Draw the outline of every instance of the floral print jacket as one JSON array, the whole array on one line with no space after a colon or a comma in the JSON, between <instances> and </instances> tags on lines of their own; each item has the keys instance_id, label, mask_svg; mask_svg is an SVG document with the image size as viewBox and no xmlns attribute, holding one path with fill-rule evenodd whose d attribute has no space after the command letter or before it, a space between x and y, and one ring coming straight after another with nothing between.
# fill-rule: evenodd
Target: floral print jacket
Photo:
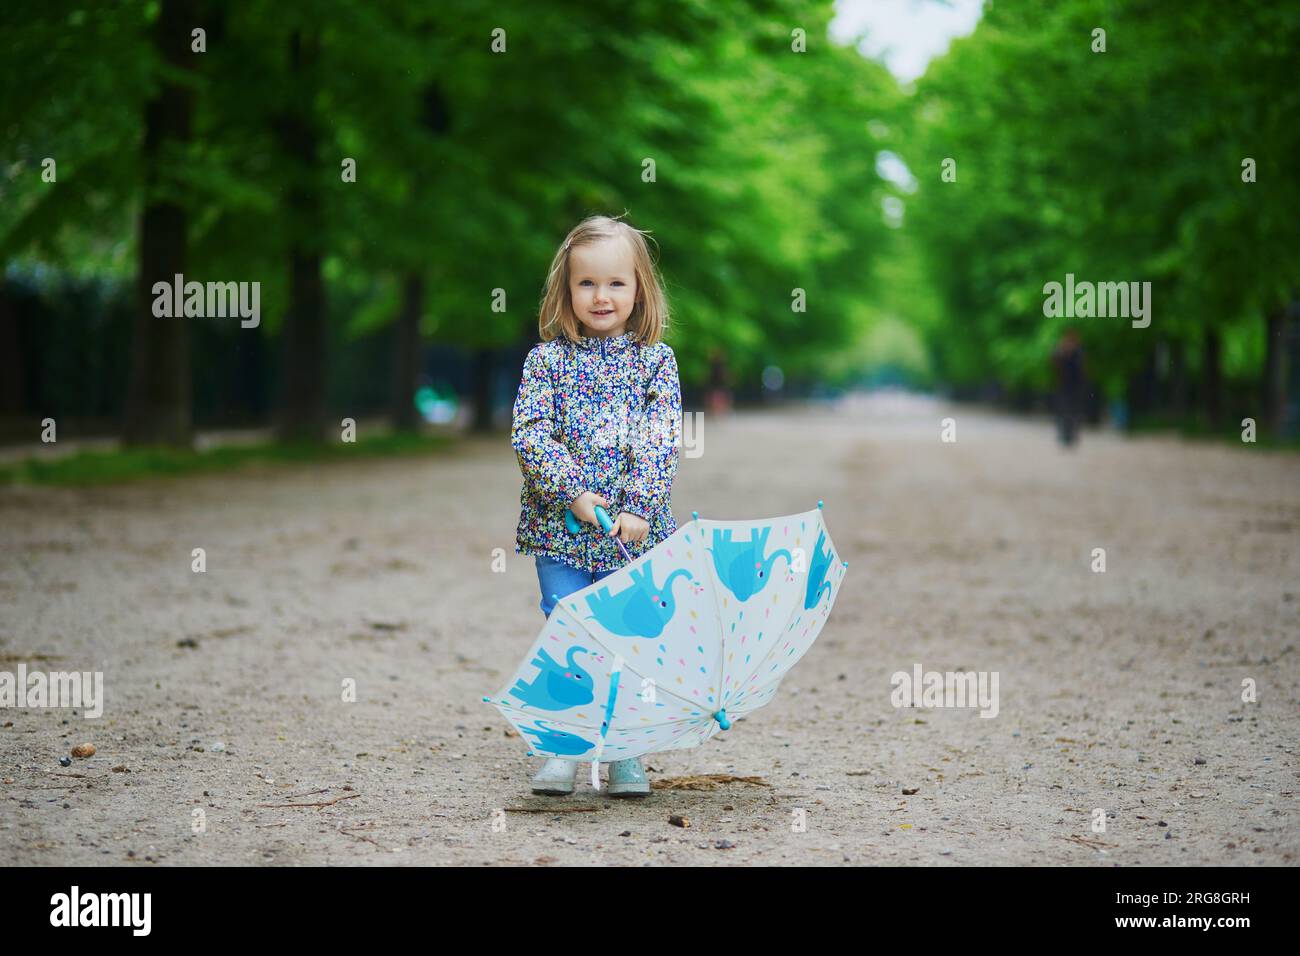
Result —
<instances>
[{"instance_id":1,"label":"floral print jacket","mask_svg":"<svg viewBox=\"0 0 1300 956\"><path fill-rule=\"evenodd\" d=\"M595 573L619 568L625 563L613 539L584 521L577 535L568 532L563 515L571 502L588 489L608 499L611 521L622 511L643 517L650 524L646 541L624 544L633 560L677 530L669 502L677 466L681 424L681 400L677 364L672 348L665 343L643 346L630 331L614 338L584 337L576 344L562 336L535 346L527 356L513 412L512 441L524 480L515 551L527 555L550 555L574 567Z\"/></svg>"}]
</instances>

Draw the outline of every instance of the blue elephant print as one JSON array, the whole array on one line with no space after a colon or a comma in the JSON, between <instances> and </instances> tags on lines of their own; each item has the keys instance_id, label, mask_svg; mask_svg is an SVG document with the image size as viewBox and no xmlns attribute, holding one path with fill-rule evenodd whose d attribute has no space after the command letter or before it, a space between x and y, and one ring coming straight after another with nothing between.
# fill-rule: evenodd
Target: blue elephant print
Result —
<instances>
[{"instance_id":1,"label":"blue elephant print","mask_svg":"<svg viewBox=\"0 0 1300 956\"><path fill-rule=\"evenodd\" d=\"M626 637L658 637L676 612L676 605L672 590L673 581L680 576L693 580L689 570L680 568L671 572L660 589L655 586L651 560L647 561L643 567L630 572L632 585L612 596L609 587L603 587L594 595L588 595L587 600L593 613L589 616L611 633Z\"/></svg>"},{"instance_id":2,"label":"blue elephant print","mask_svg":"<svg viewBox=\"0 0 1300 956\"><path fill-rule=\"evenodd\" d=\"M805 609L813 609L821 600L823 592L828 592L832 589L830 582L825 580L832 562L833 554L827 546L823 553L823 547L825 540L825 534L824 530L819 533L814 549L814 553L809 564L805 601Z\"/></svg>"},{"instance_id":3,"label":"blue elephant print","mask_svg":"<svg viewBox=\"0 0 1300 956\"><path fill-rule=\"evenodd\" d=\"M788 550L780 549L765 558L766 542L773 527L769 526L762 529L755 529L749 541L732 541L733 530L713 529L713 547L708 549L713 557L715 570L720 581L739 601L744 602L763 589L772 577L772 568L777 557L784 556L788 566L792 558Z\"/></svg>"},{"instance_id":4,"label":"blue elephant print","mask_svg":"<svg viewBox=\"0 0 1300 956\"><path fill-rule=\"evenodd\" d=\"M594 744L575 734L550 728L545 721L534 719L535 727L522 727L521 730L536 737L535 749L557 755L575 756L588 752Z\"/></svg>"},{"instance_id":5,"label":"blue elephant print","mask_svg":"<svg viewBox=\"0 0 1300 956\"><path fill-rule=\"evenodd\" d=\"M541 710L559 711L590 703L594 700L593 679L589 673L575 663L574 657L578 653L591 654L586 648L574 646L569 648L565 664L561 664L553 659L545 649L540 649L531 664L539 668L539 673L530 684L519 678L509 693L528 705Z\"/></svg>"}]
</instances>

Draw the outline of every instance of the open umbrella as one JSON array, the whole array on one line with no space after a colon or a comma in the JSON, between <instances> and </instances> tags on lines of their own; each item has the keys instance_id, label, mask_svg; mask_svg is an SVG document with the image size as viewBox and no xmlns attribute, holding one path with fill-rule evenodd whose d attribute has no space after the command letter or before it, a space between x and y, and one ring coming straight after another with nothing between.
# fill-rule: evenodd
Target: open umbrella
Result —
<instances>
[{"instance_id":1,"label":"open umbrella","mask_svg":"<svg viewBox=\"0 0 1300 956\"><path fill-rule=\"evenodd\" d=\"M657 546L601 580L559 600L512 679L485 702L493 703L531 746L530 753L592 762L593 786L599 790L598 763L698 745L771 699L784 676L811 646L828 617L848 566L837 555L823 520L823 501L814 510L784 517L736 521L700 519L698 513ZM596 514L606 532L613 525L600 506Z\"/></svg>"}]
</instances>

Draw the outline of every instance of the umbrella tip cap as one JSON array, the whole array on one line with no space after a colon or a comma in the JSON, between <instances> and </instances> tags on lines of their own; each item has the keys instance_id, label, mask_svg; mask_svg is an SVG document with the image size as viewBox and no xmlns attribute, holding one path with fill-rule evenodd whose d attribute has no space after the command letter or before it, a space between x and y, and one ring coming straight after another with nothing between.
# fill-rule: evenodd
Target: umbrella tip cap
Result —
<instances>
[{"instance_id":1,"label":"umbrella tip cap","mask_svg":"<svg viewBox=\"0 0 1300 956\"><path fill-rule=\"evenodd\" d=\"M818 509L822 509L824 507L824 503L823 499L819 499L817 505Z\"/></svg>"},{"instance_id":2,"label":"umbrella tip cap","mask_svg":"<svg viewBox=\"0 0 1300 956\"><path fill-rule=\"evenodd\" d=\"M692 518L693 520L697 520L699 519L699 515L698 511L692 511Z\"/></svg>"},{"instance_id":3,"label":"umbrella tip cap","mask_svg":"<svg viewBox=\"0 0 1300 956\"><path fill-rule=\"evenodd\" d=\"M490 698L488 696L484 696L481 698L483 702L490 702Z\"/></svg>"}]
</instances>

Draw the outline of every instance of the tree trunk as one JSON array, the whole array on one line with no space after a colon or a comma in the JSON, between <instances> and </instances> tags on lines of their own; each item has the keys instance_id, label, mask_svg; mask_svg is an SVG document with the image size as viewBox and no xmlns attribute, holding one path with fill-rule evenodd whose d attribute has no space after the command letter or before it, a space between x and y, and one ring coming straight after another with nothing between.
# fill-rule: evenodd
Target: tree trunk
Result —
<instances>
[{"instance_id":1,"label":"tree trunk","mask_svg":"<svg viewBox=\"0 0 1300 956\"><path fill-rule=\"evenodd\" d=\"M1170 369L1170 404L1172 413L1176 421L1181 425L1186 422L1188 411L1188 386L1185 343L1180 339L1176 339L1171 344Z\"/></svg>"},{"instance_id":2,"label":"tree trunk","mask_svg":"<svg viewBox=\"0 0 1300 956\"><path fill-rule=\"evenodd\" d=\"M25 409L24 395L26 384L24 373L24 355L19 325L19 315L8 294L4 274L0 271L0 415L12 415L16 417Z\"/></svg>"},{"instance_id":3,"label":"tree trunk","mask_svg":"<svg viewBox=\"0 0 1300 956\"><path fill-rule=\"evenodd\" d=\"M1202 376L1203 386L1203 410L1207 426L1211 430L1216 430L1220 426L1221 403L1221 337L1216 329L1206 329L1204 336L1204 342Z\"/></svg>"},{"instance_id":4,"label":"tree trunk","mask_svg":"<svg viewBox=\"0 0 1300 956\"><path fill-rule=\"evenodd\" d=\"M163 166L165 152L189 140L193 105L191 88L173 81L164 81L156 97L146 105L142 165L145 196L139 222L139 258L124 438L129 445L158 443L186 447L192 444L191 375L188 351L188 327L181 302L173 303L181 314L157 318L153 313L153 285L160 280L171 285L176 275L184 273L187 248L187 220L185 208L173 201L154 198L161 181L170 174ZM169 68L183 70L192 68L191 33L199 17L197 0L163 0L153 42Z\"/></svg>"},{"instance_id":5,"label":"tree trunk","mask_svg":"<svg viewBox=\"0 0 1300 956\"><path fill-rule=\"evenodd\" d=\"M411 270L404 279L402 304L394 339L393 386L390 402L390 418L394 431L411 433L419 428L420 417L414 403L414 395L422 365L423 354L419 328L424 307L425 289L422 274ZM449 126L449 108L437 82L430 82L421 93L421 124L435 137L444 135ZM419 199L425 186L422 177L415 180L415 198ZM423 25L422 30L430 32L435 28L431 22Z\"/></svg>"},{"instance_id":6,"label":"tree trunk","mask_svg":"<svg viewBox=\"0 0 1300 956\"><path fill-rule=\"evenodd\" d=\"M471 430L478 432L486 432L492 429L491 395L492 351L486 348L475 349L473 390L474 400L474 413Z\"/></svg>"},{"instance_id":7,"label":"tree trunk","mask_svg":"<svg viewBox=\"0 0 1300 956\"><path fill-rule=\"evenodd\" d=\"M1147 354L1140 369L1129 377L1126 396L1129 409L1129 418L1131 422L1136 422L1149 416L1154 409L1157 383L1157 357L1153 347Z\"/></svg>"},{"instance_id":8,"label":"tree trunk","mask_svg":"<svg viewBox=\"0 0 1300 956\"><path fill-rule=\"evenodd\" d=\"M294 177L288 200L291 239L289 301L284 332L278 436L283 440L325 440L326 309L320 240L323 218L316 170L318 138L314 110L320 32L314 29L295 30L290 39L289 55L295 93L292 110L281 117L278 127L281 144L293 168L302 171Z\"/></svg>"},{"instance_id":9,"label":"tree trunk","mask_svg":"<svg viewBox=\"0 0 1300 956\"><path fill-rule=\"evenodd\" d=\"M270 411L266 388L267 340L264 334L264 324L251 328L238 330L232 368L232 381L228 391L229 400L241 425L251 426L263 424L268 420Z\"/></svg>"},{"instance_id":10,"label":"tree trunk","mask_svg":"<svg viewBox=\"0 0 1300 956\"><path fill-rule=\"evenodd\" d=\"M394 383L390 407L390 418L395 431L416 431L419 425L419 418L414 402L414 394L421 365L422 352L419 327L424 303L424 283L419 273L409 273L404 280L403 299L394 340Z\"/></svg>"},{"instance_id":11,"label":"tree trunk","mask_svg":"<svg viewBox=\"0 0 1300 956\"><path fill-rule=\"evenodd\" d=\"M1277 434L1284 419L1286 398L1284 372L1286 316L1285 304L1281 304L1267 313L1265 318L1266 330L1266 353L1262 387L1260 419L1261 425L1272 433Z\"/></svg>"},{"instance_id":12,"label":"tree trunk","mask_svg":"<svg viewBox=\"0 0 1300 956\"><path fill-rule=\"evenodd\" d=\"M1300 318L1289 317L1283 323L1285 347L1287 351L1287 357L1284 363L1283 380L1284 399L1283 412L1279 431L1281 436L1288 439L1300 436ZM1289 313L1300 312L1300 302L1293 300Z\"/></svg>"},{"instance_id":13,"label":"tree trunk","mask_svg":"<svg viewBox=\"0 0 1300 956\"><path fill-rule=\"evenodd\" d=\"M282 388L278 433L282 440L324 441L325 435L324 384L325 332L324 312L325 307L320 255L295 249L290 254L290 299L284 335L281 384Z\"/></svg>"}]
</instances>

